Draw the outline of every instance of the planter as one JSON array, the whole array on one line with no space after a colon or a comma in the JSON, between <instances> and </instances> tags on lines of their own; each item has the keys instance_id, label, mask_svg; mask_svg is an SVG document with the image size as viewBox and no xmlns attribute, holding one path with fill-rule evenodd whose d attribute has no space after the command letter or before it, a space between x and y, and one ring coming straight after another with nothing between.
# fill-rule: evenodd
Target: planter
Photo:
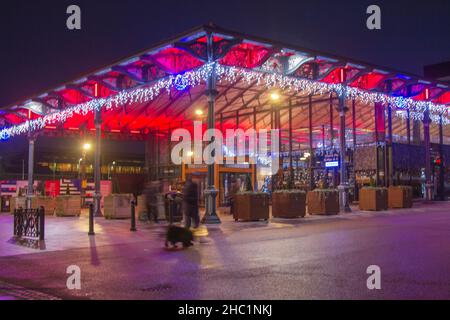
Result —
<instances>
[{"instance_id":1,"label":"planter","mask_svg":"<svg viewBox=\"0 0 450 320\"><path fill-rule=\"evenodd\" d=\"M20 207L22 208L26 208L26 197L13 197L11 198L10 209L10 213L13 214L15 209L19 209Z\"/></svg>"},{"instance_id":2,"label":"planter","mask_svg":"<svg viewBox=\"0 0 450 320\"><path fill-rule=\"evenodd\" d=\"M277 191L272 194L272 217L279 218L291 218L304 217L306 213L306 194L304 191L294 190L290 190L288 191Z\"/></svg>"},{"instance_id":3,"label":"planter","mask_svg":"<svg viewBox=\"0 0 450 320\"><path fill-rule=\"evenodd\" d=\"M312 215L337 215L339 212L339 194L337 190L331 189L317 189L312 191L308 192L307 197L308 214Z\"/></svg>"},{"instance_id":4,"label":"planter","mask_svg":"<svg viewBox=\"0 0 450 320\"><path fill-rule=\"evenodd\" d=\"M267 193L261 193L245 192L241 193L235 194L234 199L235 199L233 216L235 221L242 220L246 221L269 220L269 197Z\"/></svg>"},{"instance_id":5,"label":"planter","mask_svg":"<svg viewBox=\"0 0 450 320\"><path fill-rule=\"evenodd\" d=\"M56 205L56 199L52 197L48 197L37 196L33 197L31 202L32 204L32 208L37 208L44 207L46 216L47 215L53 215L55 211Z\"/></svg>"},{"instance_id":6,"label":"planter","mask_svg":"<svg viewBox=\"0 0 450 320\"><path fill-rule=\"evenodd\" d=\"M104 217L107 219L126 219L131 217L131 202L133 199L133 194L113 194L104 198Z\"/></svg>"},{"instance_id":7,"label":"planter","mask_svg":"<svg viewBox=\"0 0 450 320\"><path fill-rule=\"evenodd\" d=\"M372 211L376 211L387 210L387 188L369 187L365 187L360 190L359 195L359 204L360 210Z\"/></svg>"},{"instance_id":8,"label":"planter","mask_svg":"<svg viewBox=\"0 0 450 320\"><path fill-rule=\"evenodd\" d=\"M81 212L81 197L79 196L74 195L70 196L57 196L56 199L56 205L55 214L58 216L63 217L67 217L80 216Z\"/></svg>"},{"instance_id":9,"label":"planter","mask_svg":"<svg viewBox=\"0 0 450 320\"><path fill-rule=\"evenodd\" d=\"M388 189L388 207L391 208L411 208L413 204L413 190L411 186L390 186Z\"/></svg>"}]
</instances>

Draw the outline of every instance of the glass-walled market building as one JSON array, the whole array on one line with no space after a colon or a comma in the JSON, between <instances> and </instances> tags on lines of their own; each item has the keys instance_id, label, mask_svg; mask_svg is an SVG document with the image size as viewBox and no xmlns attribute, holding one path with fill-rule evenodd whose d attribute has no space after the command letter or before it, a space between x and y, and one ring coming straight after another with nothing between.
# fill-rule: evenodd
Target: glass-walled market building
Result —
<instances>
[{"instance_id":1,"label":"glass-walled market building","mask_svg":"<svg viewBox=\"0 0 450 320\"><path fill-rule=\"evenodd\" d=\"M191 31L129 58L17 104L0 109L1 144L6 145L22 139L24 148L13 159L2 151L1 174L6 190L17 181L23 181L22 186L29 197L36 192L35 181L78 179L92 184L92 199L98 198L102 181L112 181L111 192L139 192L139 187L147 180L163 179L165 188L175 187L190 175L199 182L202 202L212 214L216 205L225 206L234 181L239 181L242 189L252 189L270 192L277 189L297 189L310 190L324 185L332 189L341 186L350 201L358 201L358 189L364 185L384 186L405 184L414 186L414 196L432 199L444 199L448 190L450 147L449 113L450 89L448 84L365 63L237 33L209 25ZM171 153L176 142L171 139L172 131L181 128L194 132L194 121L203 121L203 128L230 129L278 130L280 150L275 156L279 157L280 170L272 177L260 163L243 163L234 165L173 163ZM85 183L74 183L69 187L60 185L61 192ZM83 155L83 147L88 144L93 147ZM52 140L66 143L52 144Z\"/></svg>"}]
</instances>

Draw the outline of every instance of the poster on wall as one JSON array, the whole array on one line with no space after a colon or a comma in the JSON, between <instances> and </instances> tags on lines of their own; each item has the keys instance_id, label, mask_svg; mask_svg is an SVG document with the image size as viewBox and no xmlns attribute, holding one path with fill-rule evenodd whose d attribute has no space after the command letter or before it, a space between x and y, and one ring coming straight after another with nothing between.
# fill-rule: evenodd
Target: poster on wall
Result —
<instances>
[{"instance_id":1,"label":"poster on wall","mask_svg":"<svg viewBox=\"0 0 450 320\"><path fill-rule=\"evenodd\" d=\"M104 205L104 197L108 196L112 194L112 181L108 180L102 180L100 184L100 192L102 196L101 201L101 207L105 206Z\"/></svg>"},{"instance_id":2,"label":"poster on wall","mask_svg":"<svg viewBox=\"0 0 450 320\"><path fill-rule=\"evenodd\" d=\"M19 196L25 196L26 194L27 187L28 183L26 180L18 180L17 182L16 180L16 185L17 191L16 195Z\"/></svg>"},{"instance_id":3,"label":"poster on wall","mask_svg":"<svg viewBox=\"0 0 450 320\"><path fill-rule=\"evenodd\" d=\"M15 180L3 180L5 181L0 181L0 195L5 196L16 196L17 192L17 185Z\"/></svg>"},{"instance_id":4,"label":"poster on wall","mask_svg":"<svg viewBox=\"0 0 450 320\"><path fill-rule=\"evenodd\" d=\"M58 180L48 180L46 181L45 182L45 192L46 196L55 197L59 195L60 195L60 181Z\"/></svg>"}]
</instances>

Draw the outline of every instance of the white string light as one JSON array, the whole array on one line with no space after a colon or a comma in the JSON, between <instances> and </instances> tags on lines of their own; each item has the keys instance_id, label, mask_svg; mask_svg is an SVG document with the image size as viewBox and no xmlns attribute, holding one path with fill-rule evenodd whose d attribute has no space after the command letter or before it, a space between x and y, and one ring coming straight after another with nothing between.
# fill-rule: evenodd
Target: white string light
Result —
<instances>
[{"instance_id":1,"label":"white string light","mask_svg":"<svg viewBox=\"0 0 450 320\"><path fill-rule=\"evenodd\" d=\"M241 68L225 66L215 63L208 63L195 70L176 75L172 75L157 81L151 85L120 92L110 97L96 99L48 114L35 120L28 120L21 124L2 129L0 133L0 137L10 137L40 130L51 124L63 123L75 115L85 115L96 110L104 109L109 110L128 104L145 103L153 100L163 92L169 93L172 87L182 90L188 87L194 87L206 82L214 70L218 81L234 82L241 77L249 84L256 81L257 85L263 85L269 89L276 87L282 90L294 92L302 92L308 94L325 94L334 92L340 95L344 95L349 99L354 99L366 104L373 103L380 103L401 110L410 110L411 119L422 120L424 112L429 111L431 122L439 123L442 119L444 125L450 124L449 109L446 105L433 103L429 101L418 101L410 98L390 96L386 94L366 91L358 88L349 87L341 84L334 84L261 71L255 71ZM396 117L406 118L405 112L395 112Z\"/></svg>"}]
</instances>

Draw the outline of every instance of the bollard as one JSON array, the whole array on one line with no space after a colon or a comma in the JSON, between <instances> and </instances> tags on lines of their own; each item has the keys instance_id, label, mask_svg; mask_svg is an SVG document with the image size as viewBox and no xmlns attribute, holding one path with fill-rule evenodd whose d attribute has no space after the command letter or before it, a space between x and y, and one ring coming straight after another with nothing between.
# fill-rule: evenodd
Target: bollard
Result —
<instances>
[{"instance_id":1,"label":"bollard","mask_svg":"<svg viewBox=\"0 0 450 320\"><path fill-rule=\"evenodd\" d=\"M39 209L39 229L40 227L39 240L41 241L45 240L45 209L42 205Z\"/></svg>"},{"instance_id":2,"label":"bollard","mask_svg":"<svg viewBox=\"0 0 450 320\"><path fill-rule=\"evenodd\" d=\"M88 236L95 235L94 228L94 205L91 203L89 206L89 229Z\"/></svg>"},{"instance_id":3,"label":"bollard","mask_svg":"<svg viewBox=\"0 0 450 320\"><path fill-rule=\"evenodd\" d=\"M135 200L132 200L131 203L131 226L130 231L134 232L137 231L136 226L135 209Z\"/></svg>"}]
</instances>

